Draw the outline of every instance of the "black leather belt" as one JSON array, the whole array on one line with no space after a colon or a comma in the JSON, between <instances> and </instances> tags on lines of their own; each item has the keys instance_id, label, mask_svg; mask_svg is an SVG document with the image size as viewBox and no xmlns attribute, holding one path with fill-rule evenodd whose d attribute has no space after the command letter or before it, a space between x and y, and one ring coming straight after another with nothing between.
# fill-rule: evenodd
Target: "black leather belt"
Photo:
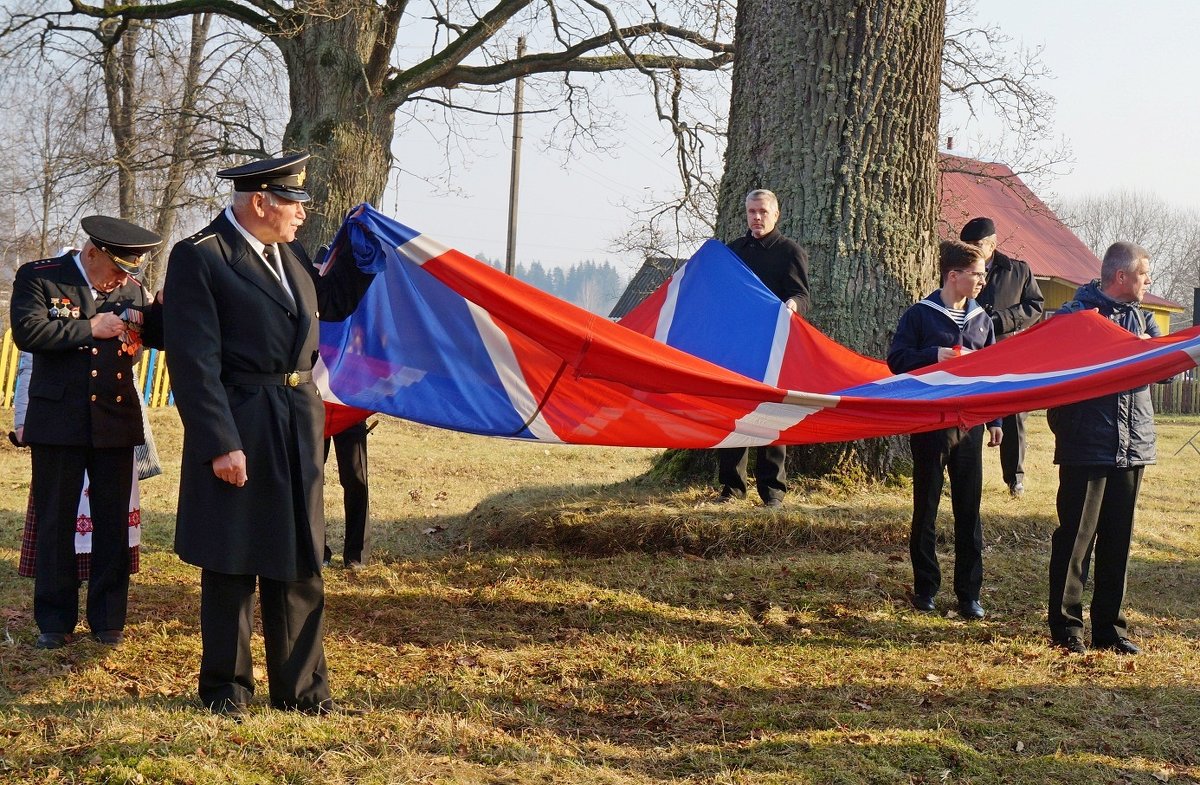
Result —
<instances>
[{"instance_id":1,"label":"black leather belt","mask_svg":"<svg viewBox=\"0 0 1200 785\"><path fill-rule=\"evenodd\" d=\"M222 379L225 384L246 385L280 386L296 387L302 384L312 383L312 371L294 371L289 373L267 373L229 372L222 375Z\"/></svg>"}]
</instances>

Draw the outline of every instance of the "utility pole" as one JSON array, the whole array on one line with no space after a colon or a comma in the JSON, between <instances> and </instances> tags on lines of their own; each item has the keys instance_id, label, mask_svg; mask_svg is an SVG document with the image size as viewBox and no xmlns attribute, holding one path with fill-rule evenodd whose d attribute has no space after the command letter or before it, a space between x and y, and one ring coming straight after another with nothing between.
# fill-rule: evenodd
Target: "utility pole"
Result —
<instances>
[{"instance_id":1,"label":"utility pole","mask_svg":"<svg viewBox=\"0 0 1200 785\"><path fill-rule=\"evenodd\" d=\"M515 87L509 203L509 216L505 272L508 276L513 276L515 269L517 219L518 200L523 118L523 77L516 78ZM516 56L519 60L525 53L526 37L520 36L517 42Z\"/></svg>"}]
</instances>

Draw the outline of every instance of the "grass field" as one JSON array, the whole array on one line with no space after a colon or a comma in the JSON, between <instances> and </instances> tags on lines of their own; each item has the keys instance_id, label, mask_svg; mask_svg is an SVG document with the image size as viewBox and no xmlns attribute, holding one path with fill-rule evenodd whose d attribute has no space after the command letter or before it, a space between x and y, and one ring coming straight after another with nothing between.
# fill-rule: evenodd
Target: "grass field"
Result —
<instances>
[{"instance_id":1,"label":"grass field","mask_svg":"<svg viewBox=\"0 0 1200 785\"><path fill-rule=\"evenodd\" d=\"M327 646L334 697L362 715L314 718L275 711L259 702L242 724L200 712L194 698L199 655L198 572L171 553L181 430L171 409L152 414L167 474L143 484L143 571L133 579L127 641L114 651L84 640L52 653L32 649L31 582L15 575L28 483L28 455L5 445L0 454L0 782L363 783L1125 783L1200 782L1200 540L1197 536L1200 455L1191 449L1172 455L1200 426L1200 420L1160 422L1160 463L1146 472L1126 606L1142 656L1067 656L1048 646L1044 625L1048 539L1054 524L1055 474L1044 416L1032 415L1026 497L1010 501L991 450L985 467L985 621L965 623L951 612L952 596L943 590L937 614L917 614L908 608L908 485L842 489L813 482L798 486L781 514L746 503L718 507L712 490L663 487L638 479L654 459L654 451L539 446L461 436L384 419L370 438L373 552L365 571L328 570ZM335 553L341 534L340 493L331 470L327 502ZM952 551L940 549L948 587Z\"/></svg>"}]
</instances>

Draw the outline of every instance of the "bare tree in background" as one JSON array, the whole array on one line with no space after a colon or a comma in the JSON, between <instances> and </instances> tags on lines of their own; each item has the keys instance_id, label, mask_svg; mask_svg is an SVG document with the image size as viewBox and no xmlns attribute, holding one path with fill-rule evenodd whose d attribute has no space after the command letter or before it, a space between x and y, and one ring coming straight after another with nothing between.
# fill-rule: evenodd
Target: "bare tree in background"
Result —
<instances>
[{"instance_id":1,"label":"bare tree in background","mask_svg":"<svg viewBox=\"0 0 1200 785\"><path fill-rule=\"evenodd\" d=\"M970 119L987 126L974 141L959 137L958 152L981 160L1003 162L1028 185L1044 184L1061 173L1071 160L1070 146L1055 134L1053 126L1055 99L1043 86L1052 76L1041 58L1041 48L1024 48L1003 32L1002 24L978 21L974 0L947 0L945 12L945 35L941 51L940 106L942 119L938 133L942 142L960 133L962 123ZM629 231L614 241L614 249L642 256L688 256L704 239L717 235L717 187L722 169L728 118L729 72L690 75L688 89L679 90L676 157L681 179L680 192L642 205L630 205L638 218ZM938 165L944 171L958 163L945 158ZM773 187L769 181L760 186Z\"/></svg>"},{"instance_id":2,"label":"bare tree in background","mask_svg":"<svg viewBox=\"0 0 1200 785\"><path fill-rule=\"evenodd\" d=\"M7 214L6 241L13 241L30 259L47 255L74 238L79 216L79 204L95 196L94 184L89 172L99 151L95 144L103 129L103 119L87 111L91 86L75 79L53 80L47 83L27 74L17 78L5 80L3 86L8 95L20 98L20 106L10 105L6 114L8 121L4 129L1 157L5 160L3 188Z\"/></svg>"},{"instance_id":3,"label":"bare tree in background","mask_svg":"<svg viewBox=\"0 0 1200 785\"><path fill-rule=\"evenodd\" d=\"M447 0L417 11L405 0L305 0L288 6L269 0L179 0L138 4L90 3L80 0L53 0L22 12L9 12L0 28L6 38L36 35L85 20L115 19L127 24L143 20L178 18L204 13L218 14L259 33L279 51L288 77L289 116L284 119L283 148L312 151L309 186L316 204L300 238L311 245L330 236L346 210L362 200L377 201L382 196L393 160L391 150L399 115L419 123L418 110L428 106L459 116L464 113L504 114L497 106L498 90L518 77L525 77L532 106L539 92L546 96L541 105L563 111L565 144L586 143L591 119L588 115L595 75L624 71L636 72L648 81L661 115L671 115L669 73L691 69L718 69L732 60L729 5L681 0L666 7L634 2L496 0L482 8L462 0ZM398 33L407 26L428 37L419 55L411 47L397 49ZM529 38L529 52L518 58L514 53L517 35Z\"/></svg>"},{"instance_id":4,"label":"bare tree in background","mask_svg":"<svg viewBox=\"0 0 1200 785\"><path fill-rule=\"evenodd\" d=\"M1153 293L1183 305L1186 312L1175 317L1179 323L1171 325L1175 329L1191 325L1194 286L1200 286L1200 211L1175 206L1155 194L1132 190L1118 190L1099 195L1067 200L1057 207L1058 215L1096 255L1101 257L1112 242L1123 240L1138 243L1150 252L1153 264Z\"/></svg>"},{"instance_id":5,"label":"bare tree in background","mask_svg":"<svg viewBox=\"0 0 1200 785\"><path fill-rule=\"evenodd\" d=\"M59 121L46 131L80 148L68 172L87 182L86 192L54 196L72 204L75 212L109 212L145 225L171 240L181 211L198 210L209 213L212 205L212 159L276 144L283 127L278 125L272 138L264 139L262 128L270 129L263 111L279 110L270 90L247 94L245 84L271 85L262 77L261 41L219 25L209 13L182 20L79 20L85 24L52 26L23 36L12 32L5 36L2 66L9 79L21 80L31 74L50 96L67 88L74 104L69 108L90 120L84 125ZM22 158L34 136L15 134L16 145L0 154ZM145 281L154 288L162 269L156 257L145 266ZM28 8L41 10L42 4L28 4Z\"/></svg>"},{"instance_id":6,"label":"bare tree in background","mask_svg":"<svg viewBox=\"0 0 1200 785\"><path fill-rule=\"evenodd\" d=\"M1003 22L978 22L974 0L948 0L946 8L946 33L942 53L940 133L943 143L951 136L959 139L955 152L980 160L1005 163L1017 177L1036 190L1063 172L1073 159L1068 143L1055 133L1053 123L1056 101L1044 85L1053 76L1041 58L1042 46L1030 48L1018 44L1004 32ZM962 138L962 125L967 119L977 122L982 128L975 140Z\"/></svg>"}]
</instances>

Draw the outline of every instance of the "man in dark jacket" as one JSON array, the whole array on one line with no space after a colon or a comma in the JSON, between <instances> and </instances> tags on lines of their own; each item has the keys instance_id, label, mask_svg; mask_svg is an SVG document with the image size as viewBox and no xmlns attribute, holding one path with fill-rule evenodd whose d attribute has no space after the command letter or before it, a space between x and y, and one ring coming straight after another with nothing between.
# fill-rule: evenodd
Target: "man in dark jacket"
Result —
<instances>
[{"instance_id":1,"label":"man in dark jacket","mask_svg":"<svg viewBox=\"0 0 1200 785\"><path fill-rule=\"evenodd\" d=\"M954 587L960 615L969 619L981 619L986 615L980 601L983 572L983 539L981 517L983 424L966 429L954 427L910 435L913 464L913 511L910 538L910 553L914 574L912 605L920 611L933 611L942 578L936 554L936 520L945 475L948 469L954 521L955 560ZM941 244L939 266L943 286L906 310L900 319L886 359L893 373L905 373L990 346L995 342L992 323L975 299L986 278L981 251L962 242L946 241ZM1001 444L1003 436L998 420L988 424L989 446Z\"/></svg>"},{"instance_id":2,"label":"man in dark jacket","mask_svg":"<svg viewBox=\"0 0 1200 785\"><path fill-rule=\"evenodd\" d=\"M990 218L978 217L966 222L960 233L960 239L979 248L984 255L988 275L986 284L978 299L979 303L991 317L997 341L1005 340L1038 322L1043 312L1043 294L1026 261L1011 258L998 250L995 226ZM1004 436L1000 448L1000 460L1003 478L1014 498L1024 494L1024 461L1026 449L1025 425L1027 413L1021 412L1004 417L1002 422Z\"/></svg>"},{"instance_id":3,"label":"man in dark jacket","mask_svg":"<svg viewBox=\"0 0 1200 785\"><path fill-rule=\"evenodd\" d=\"M1140 650L1130 639L1122 610L1136 503L1144 468L1156 461L1156 438L1153 407L1148 386L1050 409L1047 420L1055 436L1055 461L1059 466L1057 509L1059 524L1052 537L1048 623L1053 641L1070 653L1084 653L1082 598L1089 555L1094 553L1094 588L1090 611L1093 647L1134 655ZM1060 314L1092 309L1143 339L1161 335L1152 315L1138 307L1151 283L1149 253L1134 243L1118 242L1109 247L1102 262L1101 278L1077 289L1076 298L1059 309Z\"/></svg>"},{"instance_id":4,"label":"man in dark jacket","mask_svg":"<svg viewBox=\"0 0 1200 785\"><path fill-rule=\"evenodd\" d=\"M89 503L92 520L92 559L87 595L87 617L94 639L111 646L121 643L127 610L129 578L129 502L133 478L134 447L144 442L143 421L132 369L141 342L161 347L161 314L136 279L143 255L161 243L159 235L117 218L90 215L80 222L88 238L80 251L23 265L17 272L12 294L11 321L15 345L34 356L23 437L33 453L31 488L37 523L34 614L40 633L35 646L51 650L64 646L77 623L79 582L74 545L77 519L85 471L90 481Z\"/></svg>"},{"instance_id":5,"label":"man in dark jacket","mask_svg":"<svg viewBox=\"0 0 1200 785\"><path fill-rule=\"evenodd\" d=\"M185 429L175 547L181 559L201 568L201 631L200 700L213 712L237 715L249 702L255 692L250 647L256 581L260 596L271 705L311 713L333 712L322 642L324 598L321 564L325 537L322 489L323 405L311 380L318 353L318 318L343 319L352 311L371 280L347 258L337 258L326 277L317 276L295 234L305 218L305 153L222 170L217 176L234 181L233 203L205 229L173 247L165 287L165 336L176 404Z\"/></svg>"},{"instance_id":6,"label":"man in dark jacket","mask_svg":"<svg viewBox=\"0 0 1200 785\"><path fill-rule=\"evenodd\" d=\"M757 189L748 193L745 201L748 232L727 244L771 292L782 301L791 312L806 316L809 303L808 258L804 249L777 229L780 212L777 196L767 189ZM755 477L758 493L766 507L781 507L786 490L786 447L779 445L756 447ZM744 497L747 491L747 446L718 449L718 480L722 485L720 500L725 502Z\"/></svg>"}]
</instances>

